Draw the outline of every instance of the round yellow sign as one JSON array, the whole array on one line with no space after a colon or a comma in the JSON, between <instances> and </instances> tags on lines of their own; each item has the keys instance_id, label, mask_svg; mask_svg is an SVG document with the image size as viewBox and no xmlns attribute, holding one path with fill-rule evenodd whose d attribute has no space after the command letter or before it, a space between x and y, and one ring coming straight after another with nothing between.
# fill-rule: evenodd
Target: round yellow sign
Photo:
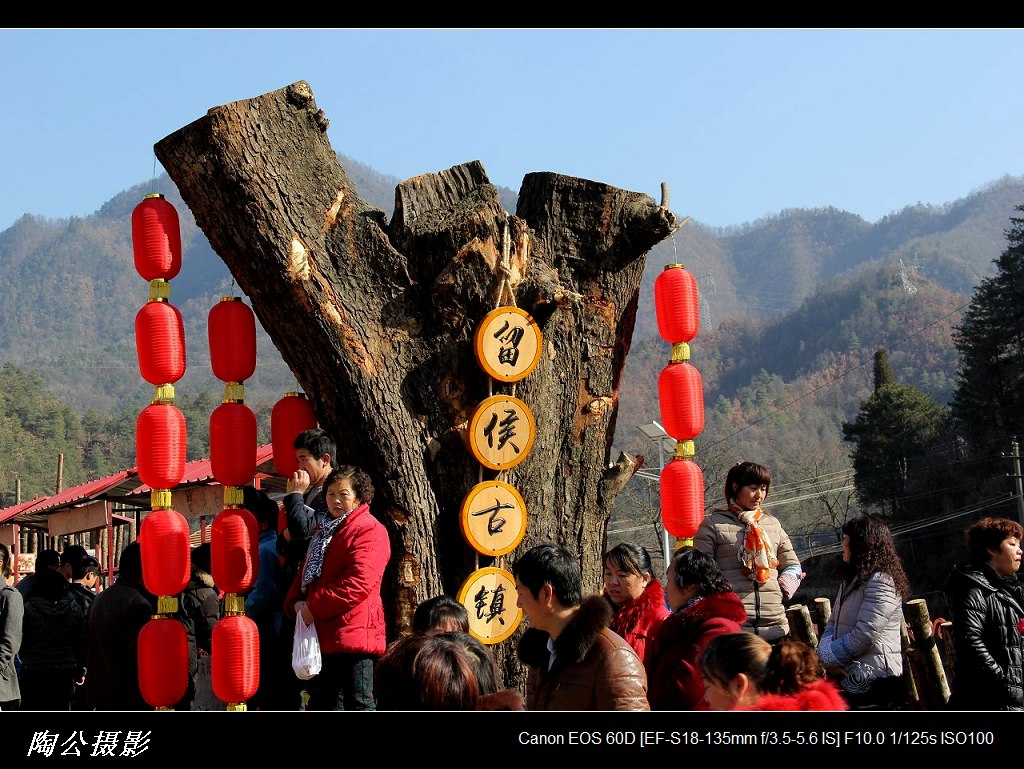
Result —
<instances>
[{"instance_id":1,"label":"round yellow sign","mask_svg":"<svg viewBox=\"0 0 1024 769\"><path fill-rule=\"evenodd\" d=\"M529 375L540 359L542 336L539 327L532 317L515 306L504 306L491 311L478 326L474 339L474 348L479 365L493 378L506 382L517 381Z\"/></svg>"},{"instance_id":2,"label":"round yellow sign","mask_svg":"<svg viewBox=\"0 0 1024 769\"><path fill-rule=\"evenodd\" d=\"M522 619L522 610L517 607L517 593L513 576L505 570L495 567L484 567L470 575L459 590L458 599L469 612L470 633L484 644L495 644L504 640L515 631Z\"/></svg>"},{"instance_id":3,"label":"round yellow sign","mask_svg":"<svg viewBox=\"0 0 1024 769\"><path fill-rule=\"evenodd\" d=\"M523 401L512 396L498 395L483 400L475 411L470 423L469 440L471 452L480 463L493 470L504 470L518 465L527 455L532 447L535 436L535 420L530 410Z\"/></svg>"},{"instance_id":4,"label":"round yellow sign","mask_svg":"<svg viewBox=\"0 0 1024 769\"><path fill-rule=\"evenodd\" d=\"M521 495L512 485L496 480L476 484L463 500L460 515L460 526L466 542L478 552L493 557L511 552L521 541L526 531L526 507Z\"/></svg>"}]
</instances>

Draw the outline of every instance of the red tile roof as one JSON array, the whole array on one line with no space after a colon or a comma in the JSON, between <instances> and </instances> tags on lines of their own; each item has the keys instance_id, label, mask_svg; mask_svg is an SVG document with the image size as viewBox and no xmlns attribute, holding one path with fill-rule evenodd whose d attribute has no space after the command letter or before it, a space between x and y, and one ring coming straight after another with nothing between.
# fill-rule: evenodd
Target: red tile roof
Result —
<instances>
[{"instance_id":1,"label":"red tile roof","mask_svg":"<svg viewBox=\"0 0 1024 769\"><path fill-rule=\"evenodd\" d=\"M0 523L4 522L17 515L33 507L42 501L47 499L47 497L37 497L35 499L12 506L0 509Z\"/></svg>"},{"instance_id":2,"label":"red tile roof","mask_svg":"<svg viewBox=\"0 0 1024 769\"><path fill-rule=\"evenodd\" d=\"M85 482L48 497L40 497L21 504L0 509L0 524L17 516L39 516L38 520L45 518L45 514L59 509L74 507L96 499L109 498L113 499L133 497L132 504L138 505L138 495L147 494L152 490L138 478L137 468L130 468L101 478ZM217 483L213 476L211 459L201 459L186 464L184 476L178 486L186 486ZM257 476L269 476L261 484L266 490L274 486L276 481L283 485L283 480L274 476L272 443L257 447Z\"/></svg>"}]
</instances>

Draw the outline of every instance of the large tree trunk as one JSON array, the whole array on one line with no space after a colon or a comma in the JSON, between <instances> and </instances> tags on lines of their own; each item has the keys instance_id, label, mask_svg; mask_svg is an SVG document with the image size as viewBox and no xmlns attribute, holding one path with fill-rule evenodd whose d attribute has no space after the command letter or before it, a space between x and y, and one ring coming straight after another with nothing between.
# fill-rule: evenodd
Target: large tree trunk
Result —
<instances>
[{"instance_id":1,"label":"large tree trunk","mask_svg":"<svg viewBox=\"0 0 1024 769\"><path fill-rule=\"evenodd\" d=\"M676 227L673 215L648 196L553 173L531 173L524 178L515 217L505 212L479 161L413 178L398 186L393 221L361 200L326 138L326 120L307 83L301 81L278 91L211 109L206 116L162 139L154 149L205 234L250 300L255 313L316 408L320 424L339 439L338 461L360 465L370 473L378 490L371 508L389 527L394 552L384 588L391 637L406 631L417 602L443 591L451 595L478 566L510 567L515 555L539 543L555 541L579 553L586 593L599 590L605 532L614 498L634 469L627 455L610 462L620 380L633 329L646 253ZM476 483L496 477L473 458L464 439L475 406L488 395L514 392L536 417L536 441L526 460L499 477L519 489L529 511L526 537L513 553L493 559L478 555L463 541L458 522L461 501ZM508 277L516 305L534 317L543 333L543 353L536 369L515 386L491 380L476 362L472 344L476 324L498 304L505 228L511 241ZM507 641L494 648L509 686L522 683Z\"/></svg>"}]
</instances>

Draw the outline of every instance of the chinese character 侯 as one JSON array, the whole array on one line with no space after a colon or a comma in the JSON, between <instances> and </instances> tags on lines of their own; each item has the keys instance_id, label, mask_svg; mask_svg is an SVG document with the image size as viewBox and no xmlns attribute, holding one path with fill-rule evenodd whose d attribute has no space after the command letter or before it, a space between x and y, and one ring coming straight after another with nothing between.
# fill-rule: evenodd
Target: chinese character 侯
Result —
<instances>
[{"instance_id":1,"label":"chinese character \u4faf","mask_svg":"<svg viewBox=\"0 0 1024 769\"><path fill-rule=\"evenodd\" d=\"M519 447L510 440L516 436L515 428L515 424L519 419L519 417L514 409L504 409L506 415L499 423L497 413L492 413L490 421L483 431L484 435L487 437L488 447L494 448L493 435L495 426L499 426L498 436L499 438L497 448L500 451L506 443L509 443L518 455L520 451Z\"/></svg>"}]
</instances>

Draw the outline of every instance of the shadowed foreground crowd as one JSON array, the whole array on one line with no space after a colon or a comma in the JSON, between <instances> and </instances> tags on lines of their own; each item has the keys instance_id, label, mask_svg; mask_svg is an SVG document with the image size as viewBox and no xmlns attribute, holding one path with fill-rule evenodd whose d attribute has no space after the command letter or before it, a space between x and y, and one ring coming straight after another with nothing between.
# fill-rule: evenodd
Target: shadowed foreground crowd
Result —
<instances>
[{"instance_id":1,"label":"shadowed foreground crowd","mask_svg":"<svg viewBox=\"0 0 1024 769\"><path fill-rule=\"evenodd\" d=\"M332 465L335 444L322 430L310 430L295 439L299 469L289 481L282 512L262 491L245 488L245 504L259 523L259 576L244 603L260 634L260 686L247 708L273 710L896 710L908 707L900 635L902 606L911 589L885 522L871 515L855 519L844 526L841 583L816 649L790 637L784 608L805 575L780 521L760 508L772 481L767 467L741 462L726 475L723 504L706 515L691 545L675 551L662 583L655 575L646 549L622 542L604 555L603 593L584 598L578 557L563 547L544 543L518 556L511 569L526 624L515 651L527 670L525 693L503 687L489 648L471 634L467 608L450 596L435 596L416 608L412 634L387 644L380 587L391 549L386 529L369 511L374 485L359 467ZM10 553L0 545L5 584L0 593L0 710L149 710L138 687L137 636L156 609L156 598L144 588L140 545L132 542L121 555L118 581L96 594L100 566L79 546L40 553L36 572L10 587ZM953 566L944 588L952 611L955 659L949 708L960 710L1024 710L1024 592L1018 582L1023 529L1011 519L984 518L964 532L970 562ZM209 709L209 643L223 600L210 574L208 545L193 550L193 578L180 596L178 617L186 627L190 646L190 681L178 709ZM321 652L321 670L309 680L299 680L292 669L292 642L298 621L315 629Z\"/></svg>"}]
</instances>

